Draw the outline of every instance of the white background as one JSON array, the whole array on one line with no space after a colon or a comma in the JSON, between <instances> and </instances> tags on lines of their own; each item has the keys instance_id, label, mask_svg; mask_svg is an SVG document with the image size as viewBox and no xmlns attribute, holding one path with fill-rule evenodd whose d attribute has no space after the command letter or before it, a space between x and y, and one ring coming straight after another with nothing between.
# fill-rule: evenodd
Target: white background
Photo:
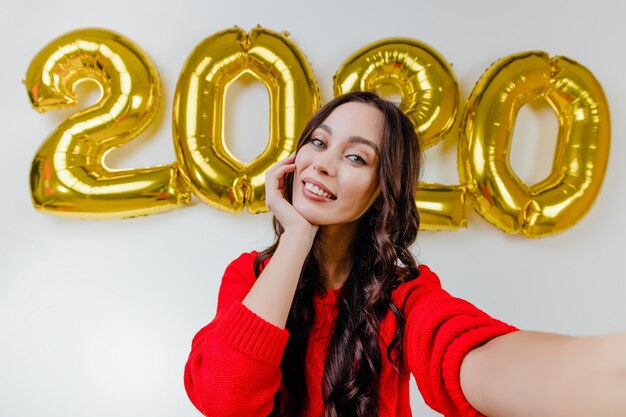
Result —
<instances>
[{"instance_id":1,"label":"white background","mask_svg":"<svg viewBox=\"0 0 626 417\"><path fill-rule=\"evenodd\" d=\"M201 203L163 214L128 220L85 221L36 212L31 205L28 178L31 160L43 139L75 109L41 115L31 109L22 81L30 61L43 46L67 31L85 27L102 27L118 31L136 42L151 56L160 72L164 89L162 107L155 123L140 137L114 153L108 161L115 168L133 168L169 163L175 160L171 136L171 109L176 81L187 56L202 39L236 24L248 30L258 24L276 31L286 30L314 68L324 102L332 98L332 75L348 55L372 42L391 36L406 36L428 43L452 63L464 101L484 70L496 60L521 51L542 50L552 55L564 55L586 65L604 86L612 116L612 142L606 179L592 209L576 226L556 236L536 240L507 234L486 222L470 208L468 228L455 232L422 232L414 251L419 260L438 272L446 288L497 317L523 328L588 336L626 330L626 278L623 270L626 155L624 115L626 104L623 4L610 1L433 1L301 2L205 1L103 2L58 0L54 2L21 1L5 3L0 21L2 48L0 111L3 129L0 156L0 416L20 417L40 415L75 417L199 416L185 395L181 376L194 333L213 318L221 275L228 262L243 251L265 247L271 240L270 215L228 214ZM519 176L528 183L538 182L549 172L557 129L555 115L545 107L522 109L516 126L511 161ZM241 84L229 95L227 125L232 152L249 161L262 150L266 141L268 102L261 84ZM425 179L456 184L456 137L453 133L444 143L427 152ZM425 407L413 382L411 389L414 415L437 415ZM83 104L98 99L93 89L82 89Z\"/></svg>"}]
</instances>

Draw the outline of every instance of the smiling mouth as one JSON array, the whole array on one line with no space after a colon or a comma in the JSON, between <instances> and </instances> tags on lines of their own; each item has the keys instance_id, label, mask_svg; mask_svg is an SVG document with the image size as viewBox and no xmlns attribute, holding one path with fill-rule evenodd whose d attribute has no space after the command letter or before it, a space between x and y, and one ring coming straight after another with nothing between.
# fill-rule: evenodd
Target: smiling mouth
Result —
<instances>
[{"instance_id":1,"label":"smiling mouth","mask_svg":"<svg viewBox=\"0 0 626 417\"><path fill-rule=\"evenodd\" d=\"M337 197L331 194L320 188L316 185L314 185L305 181L303 181L303 182L305 189L312 193L325 198L332 200L336 200L338 198Z\"/></svg>"}]
</instances>

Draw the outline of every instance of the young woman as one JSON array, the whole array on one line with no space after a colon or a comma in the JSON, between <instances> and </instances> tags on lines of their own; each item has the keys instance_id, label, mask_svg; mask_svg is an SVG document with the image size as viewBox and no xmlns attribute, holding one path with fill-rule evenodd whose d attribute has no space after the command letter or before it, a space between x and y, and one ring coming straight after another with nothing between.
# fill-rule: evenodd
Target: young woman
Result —
<instances>
[{"instance_id":1,"label":"young woman","mask_svg":"<svg viewBox=\"0 0 626 417\"><path fill-rule=\"evenodd\" d=\"M216 317L195 336L185 372L185 386L192 402L207 416L297 416L410 417L409 382L412 373L427 404L446 416L626 416L626 334L591 338L578 338L522 331L494 319L467 302L451 296L442 289L436 275L426 265L417 265L409 249L420 225L414 199L420 168L418 142L411 123L395 105L371 93L353 93L334 99L315 114L303 132L295 154L277 164L266 174L266 201L275 218L276 242L263 252L244 253L227 267L220 287Z\"/></svg>"}]
</instances>

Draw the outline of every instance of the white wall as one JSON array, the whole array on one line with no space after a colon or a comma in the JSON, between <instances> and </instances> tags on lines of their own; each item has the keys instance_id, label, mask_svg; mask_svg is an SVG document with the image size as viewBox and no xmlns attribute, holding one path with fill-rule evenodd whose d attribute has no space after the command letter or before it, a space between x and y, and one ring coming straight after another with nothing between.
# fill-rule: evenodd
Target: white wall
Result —
<instances>
[{"instance_id":1,"label":"white wall","mask_svg":"<svg viewBox=\"0 0 626 417\"><path fill-rule=\"evenodd\" d=\"M43 214L32 209L27 178L34 153L47 134L74 110L41 115L31 109L21 81L32 58L45 44L71 29L96 26L117 30L136 42L155 60L164 84L164 103L157 121L149 131L111 157L114 167L127 168L169 163L175 159L171 137L171 108L176 80L188 54L205 37L236 24L248 30L258 23L273 30L286 30L309 59L316 74L324 102L332 97L332 76L344 59L364 45L389 36L406 36L429 43L452 63L464 100L484 70L497 59L525 50L543 50L552 55L565 55L587 66L604 86L612 116L612 148L603 188L590 212L576 226L556 236L539 240L509 235L490 225L469 208L469 227L457 232L422 232L414 253L439 273L448 291L466 298L497 317L524 328L586 335L626 330L626 280L622 259L626 241L624 224L626 157L624 114L626 109L624 5L610 1L532 1L380 2L236 2L180 1L130 2L118 0L103 2L58 0L54 2L10 2L4 6L0 23L2 50L0 115L4 129L0 152L0 415L18 417L41 415L76 417L198 416L181 384L183 368L194 333L214 316L219 279L227 263L242 251L264 247L272 238L269 215L227 214L200 203L173 212L129 220L84 221ZM516 127L513 163L522 178L534 182L551 169L549 155L557 128L552 113L523 110ZM235 152L250 160L265 140L267 105L259 84L237 89L229 123ZM455 138L427 152L426 179L457 183ZM414 384L411 390L415 415L437 415L425 408Z\"/></svg>"}]
</instances>

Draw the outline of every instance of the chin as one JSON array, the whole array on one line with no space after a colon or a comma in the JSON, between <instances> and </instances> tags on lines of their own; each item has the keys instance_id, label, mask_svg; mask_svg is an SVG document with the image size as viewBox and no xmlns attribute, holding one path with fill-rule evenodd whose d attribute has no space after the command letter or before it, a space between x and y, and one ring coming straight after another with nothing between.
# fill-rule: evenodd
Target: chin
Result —
<instances>
[{"instance_id":1,"label":"chin","mask_svg":"<svg viewBox=\"0 0 626 417\"><path fill-rule=\"evenodd\" d=\"M293 205L296 210L310 223L316 225L322 225L327 224L328 220L324 218L326 213L320 213L321 209L312 207L307 207L306 205L300 204L296 201Z\"/></svg>"}]
</instances>

